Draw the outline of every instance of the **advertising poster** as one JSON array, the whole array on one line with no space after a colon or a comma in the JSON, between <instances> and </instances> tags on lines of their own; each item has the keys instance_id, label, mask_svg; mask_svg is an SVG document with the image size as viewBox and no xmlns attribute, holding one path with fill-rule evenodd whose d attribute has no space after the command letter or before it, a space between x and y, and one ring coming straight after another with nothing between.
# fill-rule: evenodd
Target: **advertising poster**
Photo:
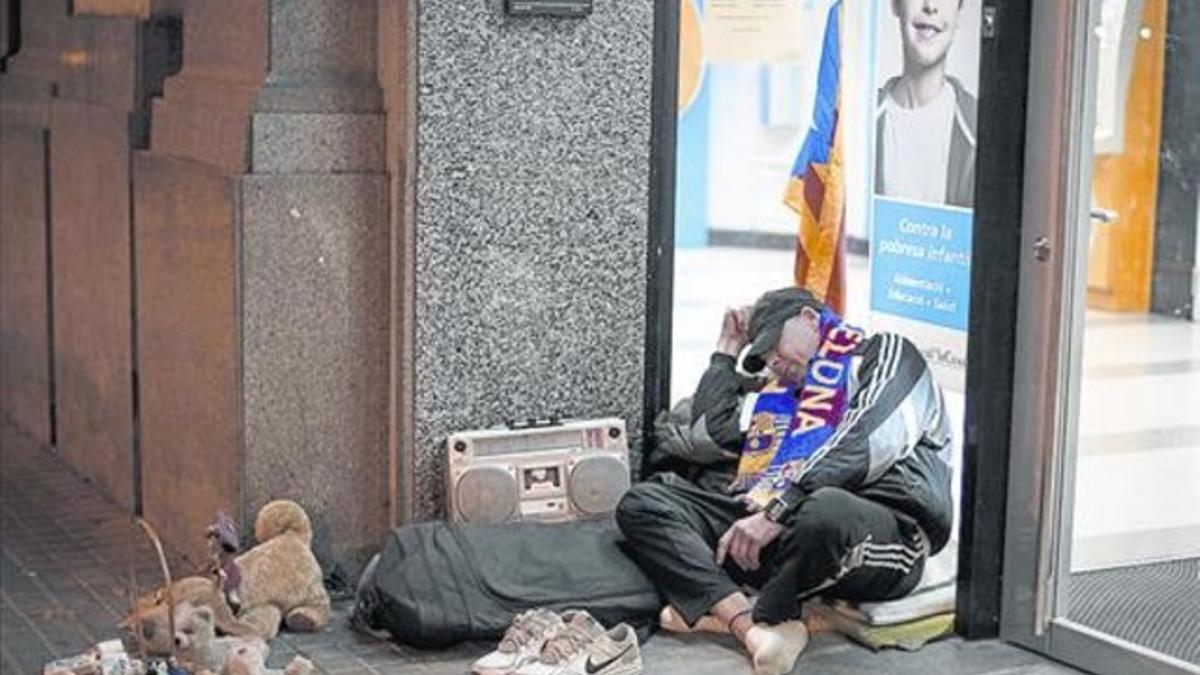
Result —
<instances>
[{"instance_id":1,"label":"advertising poster","mask_svg":"<svg viewBox=\"0 0 1200 675\"><path fill-rule=\"evenodd\" d=\"M944 387L960 391L964 388L969 304L976 147L976 118L980 0L885 0L875 3L873 91L876 105L870 131L874 159L870 213L870 298L872 331L892 330L910 337L922 350Z\"/></svg>"},{"instance_id":2,"label":"advertising poster","mask_svg":"<svg viewBox=\"0 0 1200 675\"><path fill-rule=\"evenodd\" d=\"M806 44L800 39L804 18L801 4L793 0L707 0L705 6L704 43L709 46L705 56L713 63L796 62L803 60Z\"/></svg>"}]
</instances>

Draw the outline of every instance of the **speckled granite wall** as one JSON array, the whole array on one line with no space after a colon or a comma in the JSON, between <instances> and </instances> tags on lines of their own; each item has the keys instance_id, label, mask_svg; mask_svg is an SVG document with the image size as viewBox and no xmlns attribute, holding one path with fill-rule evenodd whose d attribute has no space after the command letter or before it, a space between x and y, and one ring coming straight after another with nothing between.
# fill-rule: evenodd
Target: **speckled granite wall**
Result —
<instances>
[{"instance_id":1,"label":"speckled granite wall","mask_svg":"<svg viewBox=\"0 0 1200 675\"><path fill-rule=\"evenodd\" d=\"M643 388L653 22L653 0L597 0L594 13L586 19L507 18L501 0L441 0L418 3L418 74L414 356L415 517L443 515L445 437L454 431L498 424L507 418L560 413L570 416L620 415L630 424L632 438L639 439Z\"/></svg>"},{"instance_id":2,"label":"speckled granite wall","mask_svg":"<svg viewBox=\"0 0 1200 675\"><path fill-rule=\"evenodd\" d=\"M361 563L355 556L376 546L387 524L386 386L387 350L387 281L386 178L378 173L335 174L243 176L242 180L243 228L242 239L245 514L254 514L271 499L288 496L307 507L319 537L327 537L344 562Z\"/></svg>"},{"instance_id":3,"label":"speckled granite wall","mask_svg":"<svg viewBox=\"0 0 1200 675\"><path fill-rule=\"evenodd\" d=\"M376 74L377 1L316 0L270 0L270 71L256 98L250 147L251 172L241 178L241 223L242 362L245 513L256 513L267 501L288 495L307 509L314 522L314 545L319 557L327 546L351 578L375 549L388 524L388 224L387 182L383 156L385 129Z\"/></svg>"}]
</instances>

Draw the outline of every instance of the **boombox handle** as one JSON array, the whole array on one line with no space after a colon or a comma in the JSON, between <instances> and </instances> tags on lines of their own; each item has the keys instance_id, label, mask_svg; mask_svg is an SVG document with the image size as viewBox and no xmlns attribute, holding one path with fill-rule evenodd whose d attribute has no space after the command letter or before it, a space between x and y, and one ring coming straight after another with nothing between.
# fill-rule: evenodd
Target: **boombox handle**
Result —
<instances>
[{"instance_id":1,"label":"boombox handle","mask_svg":"<svg viewBox=\"0 0 1200 675\"><path fill-rule=\"evenodd\" d=\"M561 415L552 415L547 418L527 418L524 420L518 420L514 418L510 418L505 422L505 426L510 430L515 430L545 428L562 426L563 422Z\"/></svg>"}]
</instances>

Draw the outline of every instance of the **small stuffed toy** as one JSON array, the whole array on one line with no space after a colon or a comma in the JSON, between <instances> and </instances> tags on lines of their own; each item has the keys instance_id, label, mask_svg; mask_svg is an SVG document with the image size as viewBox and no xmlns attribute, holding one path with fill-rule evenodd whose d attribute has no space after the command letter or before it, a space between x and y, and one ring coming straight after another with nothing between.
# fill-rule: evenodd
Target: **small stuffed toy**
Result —
<instances>
[{"instance_id":1,"label":"small stuffed toy","mask_svg":"<svg viewBox=\"0 0 1200 675\"><path fill-rule=\"evenodd\" d=\"M221 675L309 675L313 670L313 664L306 658L297 655L283 670L268 669L265 664L268 653L268 646L262 640L239 640L237 644L233 646L228 656Z\"/></svg>"},{"instance_id":2,"label":"small stuffed toy","mask_svg":"<svg viewBox=\"0 0 1200 675\"><path fill-rule=\"evenodd\" d=\"M175 607L174 620L175 632L174 641L180 665L191 671L207 669L218 672L222 670L230 652L241 641L235 638L217 638L212 609L204 606L194 606L189 602L184 602Z\"/></svg>"},{"instance_id":3,"label":"small stuffed toy","mask_svg":"<svg viewBox=\"0 0 1200 675\"><path fill-rule=\"evenodd\" d=\"M238 526L225 512L218 512L214 523L207 528L206 535L208 540L210 556L214 566L214 571L218 578L227 601L234 613L240 611L241 603L239 592L241 582L241 573L234 557L239 553L240 536Z\"/></svg>"}]
</instances>

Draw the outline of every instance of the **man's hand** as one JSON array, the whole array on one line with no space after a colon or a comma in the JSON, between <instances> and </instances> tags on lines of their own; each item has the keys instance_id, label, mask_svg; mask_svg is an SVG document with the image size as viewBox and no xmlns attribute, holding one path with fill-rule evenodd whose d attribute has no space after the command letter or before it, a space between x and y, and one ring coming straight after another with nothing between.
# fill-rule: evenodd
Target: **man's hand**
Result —
<instances>
[{"instance_id":1,"label":"man's hand","mask_svg":"<svg viewBox=\"0 0 1200 675\"><path fill-rule=\"evenodd\" d=\"M756 513L764 510L765 506L758 503L757 501L750 497L749 493L741 493L735 498L742 503L746 510L750 513Z\"/></svg>"},{"instance_id":2,"label":"man's hand","mask_svg":"<svg viewBox=\"0 0 1200 675\"><path fill-rule=\"evenodd\" d=\"M723 565L727 555L733 559L738 566L747 571L755 571L760 567L760 552L780 535L785 526L767 520L764 513L759 512L736 521L719 540L716 555L717 565Z\"/></svg>"},{"instance_id":3,"label":"man's hand","mask_svg":"<svg viewBox=\"0 0 1200 675\"><path fill-rule=\"evenodd\" d=\"M717 351L731 356L736 359L749 340L748 331L750 308L745 307L727 309L723 317L721 332L718 340Z\"/></svg>"}]
</instances>

